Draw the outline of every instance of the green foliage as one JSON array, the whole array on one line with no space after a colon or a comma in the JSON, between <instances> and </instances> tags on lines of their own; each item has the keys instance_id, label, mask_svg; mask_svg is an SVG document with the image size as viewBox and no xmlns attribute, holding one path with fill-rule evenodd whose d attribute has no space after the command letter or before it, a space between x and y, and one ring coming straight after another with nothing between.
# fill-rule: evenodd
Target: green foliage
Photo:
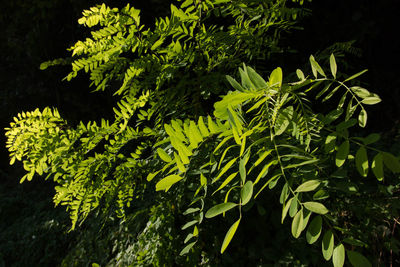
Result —
<instances>
[{"instance_id":1,"label":"green foliage","mask_svg":"<svg viewBox=\"0 0 400 267\"><path fill-rule=\"evenodd\" d=\"M65 79L70 80L82 71L89 73L95 90L114 90L120 99L114 109L115 121L88 122L73 127L63 120L56 109L19 113L6 132L11 162L22 161L27 174L20 181L45 174L57 183L54 203L67 206L74 228L96 210L107 217L113 210L125 222L145 212L150 212L147 224L141 227L127 255L128 259L114 264L168 266L174 263L196 264L215 254L207 246L220 246L220 252L230 251L253 206L269 195L272 202L282 204L277 213L288 234L304 243L303 235L312 247L320 246L324 260L332 260L334 266L343 266L347 254L350 262L370 262L367 258L358 252L368 248L366 236L356 231L357 224L344 218L343 212L352 208L353 196L368 194L364 187L367 182L378 188L400 170L399 158L372 145L380 138L375 133L364 138L351 135L357 124L362 128L367 125L367 105L380 103L379 96L353 83L365 70L343 79L339 74L335 56L331 54L328 73L313 56L309 58L312 76L296 71L298 79L285 75L281 67L274 68L269 76L244 64L238 70L239 82L234 78L236 69L244 62L253 63L277 51L280 31L293 28L295 18L304 11L300 8L288 8L283 1L196 1L186 0L178 7L171 5L171 17L156 19L154 27L148 28L141 24L138 10L128 5L122 9L110 8L103 4L84 11L79 23L92 29L91 37L72 46L72 71ZM204 244L207 226L220 219L222 214L231 224L222 241ZM315 111L313 96L323 102L339 99L332 109L322 114ZM168 248L174 238L182 235L180 253ZM173 228L176 218L184 219L180 230ZM59 64L65 60L42 63L41 68ZM385 211L365 211L376 216ZM359 250L354 244L363 244ZM212 103L213 109L205 108ZM216 102L216 95L222 98Z\"/></svg>"}]
</instances>

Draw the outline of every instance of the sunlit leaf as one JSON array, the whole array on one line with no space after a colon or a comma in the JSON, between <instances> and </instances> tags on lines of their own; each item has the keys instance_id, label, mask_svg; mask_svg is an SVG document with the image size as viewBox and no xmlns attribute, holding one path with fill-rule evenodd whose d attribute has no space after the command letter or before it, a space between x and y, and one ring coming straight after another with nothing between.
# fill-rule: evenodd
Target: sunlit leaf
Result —
<instances>
[{"instance_id":1,"label":"sunlit leaf","mask_svg":"<svg viewBox=\"0 0 400 267\"><path fill-rule=\"evenodd\" d=\"M318 180L310 180L303 183L304 184L299 185L295 191L296 192L306 192L315 190L319 186L321 182Z\"/></svg>"},{"instance_id":2,"label":"sunlit leaf","mask_svg":"<svg viewBox=\"0 0 400 267\"><path fill-rule=\"evenodd\" d=\"M221 248L221 254L225 251L232 239L239 225L241 219L238 219L230 228L226 234L222 245Z\"/></svg>"},{"instance_id":3,"label":"sunlit leaf","mask_svg":"<svg viewBox=\"0 0 400 267\"><path fill-rule=\"evenodd\" d=\"M329 211L324 205L318 202L304 202L303 204L305 208L315 213L322 214L322 215L328 213Z\"/></svg>"},{"instance_id":4,"label":"sunlit leaf","mask_svg":"<svg viewBox=\"0 0 400 267\"><path fill-rule=\"evenodd\" d=\"M160 180L156 185L156 191L164 190L166 191L174 184L183 179L184 178L178 175L170 175Z\"/></svg>"},{"instance_id":5,"label":"sunlit leaf","mask_svg":"<svg viewBox=\"0 0 400 267\"><path fill-rule=\"evenodd\" d=\"M250 200L252 196L253 192L253 185L252 181L247 181L244 185L241 191L241 195L242 205L246 205Z\"/></svg>"},{"instance_id":6,"label":"sunlit leaf","mask_svg":"<svg viewBox=\"0 0 400 267\"><path fill-rule=\"evenodd\" d=\"M292 222L292 226L291 228L293 237L298 238L300 235L303 228L303 211L301 208L300 211L298 211L294 217Z\"/></svg>"},{"instance_id":7,"label":"sunlit leaf","mask_svg":"<svg viewBox=\"0 0 400 267\"><path fill-rule=\"evenodd\" d=\"M340 245L336 246L333 252L332 262L333 262L334 267L341 267L344 265L345 259L345 249L343 245L344 244L338 244Z\"/></svg>"},{"instance_id":8,"label":"sunlit leaf","mask_svg":"<svg viewBox=\"0 0 400 267\"><path fill-rule=\"evenodd\" d=\"M227 203L223 203L216 205L208 210L205 215L206 218L211 218L221 214L237 206L238 204L230 202L225 202Z\"/></svg>"}]
</instances>

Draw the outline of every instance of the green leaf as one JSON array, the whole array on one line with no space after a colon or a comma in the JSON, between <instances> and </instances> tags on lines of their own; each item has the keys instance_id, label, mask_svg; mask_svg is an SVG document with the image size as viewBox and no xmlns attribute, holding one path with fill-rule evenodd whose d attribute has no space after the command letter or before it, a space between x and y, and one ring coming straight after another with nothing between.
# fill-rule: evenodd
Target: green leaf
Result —
<instances>
[{"instance_id":1,"label":"green leaf","mask_svg":"<svg viewBox=\"0 0 400 267\"><path fill-rule=\"evenodd\" d=\"M351 76L345 80L344 79L343 83L351 80L354 79L368 71L367 69L364 70Z\"/></svg>"},{"instance_id":2,"label":"green leaf","mask_svg":"<svg viewBox=\"0 0 400 267\"><path fill-rule=\"evenodd\" d=\"M376 142L379 141L380 138L380 134L374 133L373 133L369 135L363 139L363 143L366 145L368 145Z\"/></svg>"},{"instance_id":3,"label":"green leaf","mask_svg":"<svg viewBox=\"0 0 400 267\"><path fill-rule=\"evenodd\" d=\"M213 183L217 181L227 170L228 172L228 170L237 160L237 158L234 158L228 162L222 169L218 175L212 182Z\"/></svg>"},{"instance_id":4,"label":"green leaf","mask_svg":"<svg viewBox=\"0 0 400 267\"><path fill-rule=\"evenodd\" d=\"M346 254L351 264L355 267L372 267L372 265L368 259L366 257L359 253L355 251L350 251L348 250Z\"/></svg>"},{"instance_id":5,"label":"green leaf","mask_svg":"<svg viewBox=\"0 0 400 267\"><path fill-rule=\"evenodd\" d=\"M344 164L349 153L349 141L347 140L340 145L336 154L336 160L335 158L336 165L337 167L341 167Z\"/></svg>"},{"instance_id":6,"label":"green leaf","mask_svg":"<svg viewBox=\"0 0 400 267\"><path fill-rule=\"evenodd\" d=\"M325 214L329 212L329 210L322 204L318 202L304 202L303 204L305 208L311 211L312 212L324 215Z\"/></svg>"},{"instance_id":7,"label":"green leaf","mask_svg":"<svg viewBox=\"0 0 400 267\"><path fill-rule=\"evenodd\" d=\"M161 148L157 148L157 152L160 158L164 161L168 163L172 161L171 157L162 149Z\"/></svg>"},{"instance_id":8,"label":"green leaf","mask_svg":"<svg viewBox=\"0 0 400 267\"><path fill-rule=\"evenodd\" d=\"M235 178L238 173L239 172L235 172L231 174L224 180L224 181L220 186L213 194L214 194L218 191L225 187L230 182Z\"/></svg>"},{"instance_id":9,"label":"green leaf","mask_svg":"<svg viewBox=\"0 0 400 267\"><path fill-rule=\"evenodd\" d=\"M394 173L399 173L400 171L400 163L398 159L396 157L389 153L385 152L383 152L383 161L386 167L392 171Z\"/></svg>"},{"instance_id":10,"label":"green leaf","mask_svg":"<svg viewBox=\"0 0 400 267\"><path fill-rule=\"evenodd\" d=\"M309 244L311 244L315 243L318 239L321 233L322 229L322 217L319 215L312 220L307 230L306 235L306 239Z\"/></svg>"},{"instance_id":11,"label":"green leaf","mask_svg":"<svg viewBox=\"0 0 400 267\"><path fill-rule=\"evenodd\" d=\"M371 95L371 94L367 89L357 86L352 86L354 87L350 87L351 91L357 95L357 96L361 98L365 98Z\"/></svg>"},{"instance_id":12,"label":"green leaf","mask_svg":"<svg viewBox=\"0 0 400 267\"><path fill-rule=\"evenodd\" d=\"M248 75L253 84L256 86L256 89L263 89L267 88L268 84L266 82L255 70L250 67L246 66Z\"/></svg>"},{"instance_id":13,"label":"green leaf","mask_svg":"<svg viewBox=\"0 0 400 267\"><path fill-rule=\"evenodd\" d=\"M341 131L349 128L353 126L357 123L357 119L356 121L353 117L352 119L347 120L340 123L336 126L336 131Z\"/></svg>"},{"instance_id":14,"label":"green leaf","mask_svg":"<svg viewBox=\"0 0 400 267\"><path fill-rule=\"evenodd\" d=\"M295 192L307 192L315 190L320 184L321 182L318 180L310 180L305 182L296 188Z\"/></svg>"},{"instance_id":15,"label":"green leaf","mask_svg":"<svg viewBox=\"0 0 400 267\"><path fill-rule=\"evenodd\" d=\"M254 184L257 184L261 178L262 178L266 176L271 165L274 165L278 163L278 161L276 160L274 160L270 162L265 165L264 166L260 173L259 174L254 182Z\"/></svg>"},{"instance_id":16,"label":"green leaf","mask_svg":"<svg viewBox=\"0 0 400 267\"><path fill-rule=\"evenodd\" d=\"M322 242L322 251L324 259L328 261L332 256L333 251L334 247L334 236L330 229L324 234Z\"/></svg>"},{"instance_id":17,"label":"green leaf","mask_svg":"<svg viewBox=\"0 0 400 267\"><path fill-rule=\"evenodd\" d=\"M282 223L283 223L284 220L287 214L289 209L291 206L291 204L294 199L294 197L293 197L289 199L283 207L282 212L281 224ZM297 199L296 200L297 202Z\"/></svg>"},{"instance_id":18,"label":"green leaf","mask_svg":"<svg viewBox=\"0 0 400 267\"><path fill-rule=\"evenodd\" d=\"M294 217L293 222L292 220L292 225L291 229L293 237L298 238L300 235L303 228L303 211L301 208L300 211L298 211Z\"/></svg>"},{"instance_id":19,"label":"green leaf","mask_svg":"<svg viewBox=\"0 0 400 267\"><path fill-rule=\"evenodd\" d=\"M188 245L184 247L180 253L180 256L182 256L188 253L192 247L196 244L197 241L195 241L188 244Z\"/></svg>"},{"instance_id":20,"label":"green leaf","mask_svg":"<svg viewBox=\"0 0 400 267\"><path fill-rule=\"evenodd\" d=\"M338 90L341 86L342 85L339 85L336 87L327 94L322 100L322 102L324 102L330 99Z\"/></svg>"},{"instance_id":21,"label":"green leaf","mask_svg":"<svg viewBox=\"0 0 400 267\"><path fill-rule=\"evenodd\" d=\"M330 67L332 75L336 80L337 67L335 58L333 54L331 54L330 59Z\"/></svg>"},{"instance_id":22,"label":"green leaf","mask_svg":"<svg viewBox=\"0 0 400 267\"><path fill-rule=\"evenodd\" d=\"M243 157L241 160L240 158L239 166L240 178L241 176L242 183L244 183L246 179L246 173L245 164L245 160Z\"/></svg>"},{"instance_id":23,"label":"green leaf","mask_svg":"<svg viewBox=\"0 0 400 267\"><path fill-rule=\"evenodd\" d=\"M361 176L366 177L367 177L369 167L368 162L367 152L365 148L363 146L359 148L356 154L355 159L356 167Z\"/></svg>"},{"instance_id":24,"label":"green leaf","mask_svg":"<svg viewBox=\"0 0 400 267\"><path fill-rule=\"evenodd\" d=\"M367 113L365 109L363 108L362 108L359 114L358 118L359 126L364 128L366 126L367 122Z\"/></svg>"},{"instance_id":25,"label":"green leaf","mask_svg":"<svg viewBox=\"0 0 400 267\"><path fill-rule=\"evenodd\" d=\"M205 137L209 136L210 134L203 120L203 118L201 115L198 120L198 125L202 136Z\"/></svg>"},{"instance_id":26,"label":"green leaf","mask_svg":"<svg viewBox=\"0 0 400 267\"><path fill-rule=\"evenodd\" d=\"M282 70L279 66L278 68L274 69L271 74L269 80L269 84L271 87L274 86L281 87L282 83L283 75Z\"/></svg>"},{"instance_id":27,"label":"green leaf","mask_svg":"<svg viewBox=\"0 0 400 267\"><path fill-rule=\"evenodd\" d=\"M251 181L247 181L244 185L242 189L241 190L241 197L242 203L241 203L243 206L247 204L250 200L252 196L253 192L253 182Z\"/></svg>"},{"instance_id":28,"label":"green leaf","mask_svg":"<svg viewBox=\"0 0 400 267\"><path fill-rule=\"evenodd\" d=\"M191 239L194 237L192 233L189 233L186 237L184 241L184 245L185 244Z\"/></svg>"},{"instance_id":29,"label":"green leaf","mask_svg":"<svg viewBox=\"0 0 400 267\"><path fill-rule=\"evenodd\" d=\"M206 218L211 218L223 213L237 206L238 204L230 202L225 202L227 203L222 203L214 206L207 211L205 215Z\"/></svg>"},{"instance_id":30,"label":"green leaf","mask_svg":"<svg viewBox=\"0 0 400 267\"><path fill-rule=\"evenodd\" d=\"M160 180L156 185L156 191L158 191L163 190L168 191L169 188L174 184L183 179L184 178L178 175L170 175Z\"/></svg>"},{"instance_id":31,"label":"green leaf","mask_svg":"<svg viewBox=\"0 0 400 267\"><path fill-rule=\"evenodd\" d=\"M323 124L324 123L328 125L332 122L339 118L342 113L343 113L343 109L339 108L337 109L336 109L328 113L323 120Z\"/></svg>"},{"instance_id":32,"label":"green leaf","mask_svg":"<svg viewBox=\"0 0 400 267\"><path fill-rule=\"evenodd\" d=\"M157 49L164 41L164 39L162 38L158 40L152 45L153 46L149 49L153 50Z\"/></svg>"},{"instance_id":33,"label":"green leaf","mask_svg":"<svg viewBox=\"0 0 400 267\"><path fill-rule=\"evenodd\" d=\"M226 75L226 78L233 88L238 91L243 92L246 90L234 79L231 76L227 75Z\"/></svg>"},{"instance_id":34,"label":"green leaf","mask_svg":"<svg viewBox=\"0 0 400 267\"><path fill-rule=\"evenodd\" d=\"M157 171L153 173L149 173L147 177L147 181L151 181L161 170Z\"/></svg>"},{"instance_id":35,"label":"green leaf","mask_svg":"<svg viewBox=\"0 0 400 267\"><path fill-rule=\"evenodd\" d=\"M345 249L343 245L344 244L338 244L340 245L336 246L333 252L333 256L332 259L334 267L341 267L344 265L345 257Z\"/></svg>"},{"instance_id":36,"label":"green leaf","mask_svg":"<svg viewBox=\"0 0 400 267\"><path fill-rule=\"evenodd\" d=\"M272 148L271 150L265 151L254 164L254 166L258 166L272 151L274 151Z\"/></svg>"},{"instance_id":37,"label":"green leaf","mask_svg":"<svg viewBox=\"0 0 400 267\"><path fill-rule=\"evenodd\" d=\"M186 215L191 214L195 212L200 211L200 208L188 208L184 213L183 211L183 215Z\"/></svg>"},{"instance_id":38,"label":"green leaf","mask_svg":"<svg viewBox=\"0 0 400 267\"><path fill-rule=\"evenodd\" d=\"M292 202L291 203L289 210L289 216L291 217L295 216L296 212L297 214L298 208L298 194L296 194Z\"/></svg>"},{"instance_id":39,"label":"green leaf","mask_svg":"<svg viewBox=\"0 0 400 267\"><path fill-rule=\"evenodd\" d=\"M372 162L371 167L372 171L377 179L377 180L382 181L384 177L383 164L383 155L380 153L378 153L374 158Z\"/></svg>"},{"instance_id":40,"label":"green leaf","mask_svg":"<svg viewBox=\"0 0 400 267\"><path fill-rule=\"evenodd\" d=\"M225 251L232 239L239 225L241 219L238 219L230 228L226 234L222 245L221 248L221 254Z\"/></svg>"},{"instance_id":41,"label":"green leaf","mask_svg":"<svg viewBox=\"0 0 400 267\"><path fill-rule=\"evenodd\" d=\"M300 81L301 79L301 81L305 80L305 76L303 72L299 69L297 69L296 72L296 74Z\"/></svg>"},{"instance_id":42,"label":"green leaf","mask_svg":"<svg viewBox=\"0 0 400 267\"><path fill-rule=\"evenodd\" d=\"M289 106L279 113L274 126L275 134L276 136L280 135L286 130L290 123L291 119L292 119L294 110L293 111L293 106Z\"/></svg>"},{"instance_id":43,"label":"green leaf","mask_svg":"<svg viewBox=\"0 0 400 267\"><path fill-rule=\"evenodd\" d=\"M361 103L368 105L373 105L378 103L382 101L381 100L379 96L370 96L372 97L367 97L362 100Z\"/></svg>"},{"instance_id":44,"label":"green leaf","mask_svg":"<svg viewBox=\"0 0 400 267\"><path fill-rule=\"evenodd\" d=\"M325 144L324 149L326 153L329 153L333 151L335 147L336 143L337 134L336 133L332 133L328 135L325 141Z\"/></svg>"},{"instance_id":45,"label":"green leaf","mask_svg":"<svg viewBox=\"0 0 400 267\"><path fill-rule=\"evenodd\" d=\"M184 230L198 223L198 220L193 220L189 222L188 222L181 227L182 230Z\"/></svg>"},{"instance_id":46,"label":"green leaf","mask_svg":"<svg viewBox=\"0 0 400 267\"><path fill-rule=\"evenodd\" d=\"M313 55L311 55L309 59L311 64L312 71L315 78L317 78L317 73L321 74L322 76L326 77L325 73L324 72L320 66L316 61Z\"/></svg>"}]
</instances>

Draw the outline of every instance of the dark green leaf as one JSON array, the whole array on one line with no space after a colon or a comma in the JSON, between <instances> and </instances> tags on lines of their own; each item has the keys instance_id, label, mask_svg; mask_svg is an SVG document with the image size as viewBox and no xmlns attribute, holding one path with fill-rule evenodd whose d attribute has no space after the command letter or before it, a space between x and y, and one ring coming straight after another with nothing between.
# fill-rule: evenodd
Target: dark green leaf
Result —
<instances>
[{"instance_id":1,"label":"dark green leaf","mask_svg":"<svg viewBox=\"0 0 400 267\"><path fill-rule=\"evenodd\" d=\"M321 233L322 229L322 219L320 215L318 215L312 220L307 230L306 235L307 242L310 244L312 244L317 241Z\"/></svg>"},{"instance_id":2,"label":"dark green leaf","mask_svg":"<svg viewBox=\"0 0 400 267\"><path fill-rule=\"evenodd\" d=\"M383 157L382 153L378 153L374 158L372 162L371 167L372 171L376 177L379 181L382 181L384 177L383 164Z\"/></svg>"},{"instance_id":3,"label":"dark green leaf","mask_svg":"<svg viewBox=\"0 0 400 267\"><path fill-rule=\"evenodd\" d=\"M328 261L332 256L333 251L334 247L334 238L333 233L329 230L324 234L322 242L322 249L323 257Z\"/></svg>"},{"instance_id":4,"label":"dark green leaf","mask_svg":"<svg viewBox=\"0 0 400 267\"><path fill-rule=\"evenodd\" d=\"M350 251L348 250L346 254L351 264L355 267L372 267L372 265L368 259L366 257L359 253L355 251Z\"/></svg>"},{"instance_id":5,"label":"dark green leaf","mask_svg":"<svg viewBox=\"0 0 400 267\"><path fill-rule=\"evenodd\" d=\"M349 153L349 141L347 140L340 145L336 154L336 160L335 158L336 165L337 167L341 167L344 164Z\"/></svg>"},{"instance_id":6,"label":"dark green leaf","mask_svg":"<svg viewBox=\"0 0 400 267\"><path fill-rule=\"evenodd\" d=\"M181 256L188 253L192 247L196 244L197 241L193 241L195 242L189 243L186 247L185 245L185 249L184 247L180 253L180 257Z\"/></svg>"},{"instance_id":7,"label":"dark green leaf","mask_svg":"<svg viewBox=\"0 0 400 267\"><path fill-rule=\"evenodd\" d=\"M368 173L369 166L368 161L367 152L365 148L366 147L360 147L356 154L355 159L356 167L359 173L364 177L366 177Z\"/></svg>"},{"instance_id":8,"label":"dark green leaf","mask_svg":"<svg viewBox=\"0 0 400 267\"><path fill-rule=\"evenodd\" d=\"M399 173L400 171L400 163L398 159L396 157L389 153L385 152L383 152L383 161L386 167L392 171L394 173Z\"/></svg>"}]
</instances>

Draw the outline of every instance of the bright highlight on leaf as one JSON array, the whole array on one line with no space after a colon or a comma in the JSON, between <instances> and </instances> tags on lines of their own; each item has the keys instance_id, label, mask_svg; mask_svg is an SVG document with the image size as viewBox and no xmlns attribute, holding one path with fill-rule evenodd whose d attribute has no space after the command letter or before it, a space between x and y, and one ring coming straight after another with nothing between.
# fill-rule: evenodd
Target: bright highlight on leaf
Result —
<instances>
[{"instance_id":1,"label":"bright highlight on leaf","mask_svg":"<svg viewBox=\"0 0 400 267\"><path fill-rule=\"evenodd\" d=\"M344 265L345 259L345 249L343 245L344 244L338 244L340 245L336 246L333 252L332 262L333 262L334 267L341 267Z\"/></svg>"}]
</instances>

